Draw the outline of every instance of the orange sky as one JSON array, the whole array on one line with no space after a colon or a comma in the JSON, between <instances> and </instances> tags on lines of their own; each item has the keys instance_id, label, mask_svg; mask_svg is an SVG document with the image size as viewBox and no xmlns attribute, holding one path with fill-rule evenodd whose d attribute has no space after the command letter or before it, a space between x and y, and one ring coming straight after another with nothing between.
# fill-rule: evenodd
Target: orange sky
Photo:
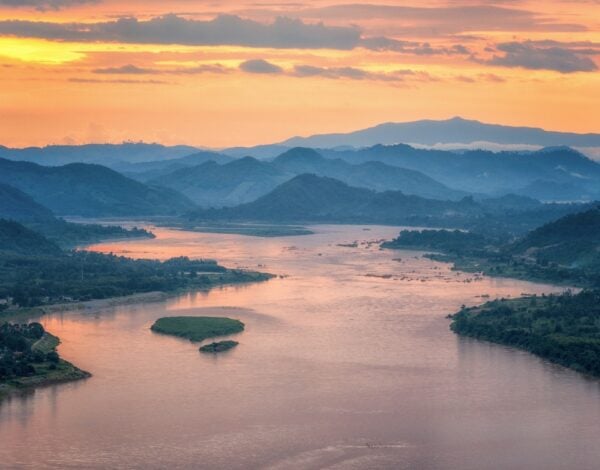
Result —
<instances>
[{"instance_id":1,"label":"orange sky","mask_svg":"<svg viewBox=\"0 0 600 470\"><path fill-rule=\"evenodd\" d=\"M0 144L10 146L139 140L217 147L275 142L294 135L353 130L382 122L460 116L484 121L581 132L600 132L600 2L593 0L544 2L514 0L493 2L484 0L407 2L378 0L364 4L328 1L226 2L187 0L161 1L145 0L0 0Z\"/></svg>"}]
</instances>

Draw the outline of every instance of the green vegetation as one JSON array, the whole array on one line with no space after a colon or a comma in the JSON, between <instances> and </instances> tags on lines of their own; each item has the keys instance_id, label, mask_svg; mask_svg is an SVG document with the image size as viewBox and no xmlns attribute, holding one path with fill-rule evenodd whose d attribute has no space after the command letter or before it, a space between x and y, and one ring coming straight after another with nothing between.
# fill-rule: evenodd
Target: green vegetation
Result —
<instances>
[{"instance_id":1,"label":"green vegetation","mask_svg":"<svg viewBox=\"0 0 600 470\"><path fill-rule=\"evenodd\" d=\"M564 294L539 297L525 297L513 300L496 300L477 307L463 309L452 316L451 329L458 334L516 347L530 352L550 361L587 374L600 376L600 290L592 290L573 295L569 292Z\"/></svg>"},{"instance_id":2,"label":"green vegetation","mask_svg":"<svg viewBox=\"0 0 600 470\"><path fill-rule=\"evenodd\" d=\"M56 351L59 342L58 338L46 332L41 324L33 322L26 324L4 323L0 325L0 398L8 394L30 387L79 379L89 377L89 373L79 370L71 364L61 359Z\"/></svg>"},{"instance_id":3,"label":"green vegetation","mask_svg":"<svg viewBox=\"0 0 600 470\"><path fill-rule=\"evenodd\" d=\"M223 352L231 349L235 347L239 344L238 342L229 340L224 340L226 341L215 342L202 346L199 349L200 352L209 353L214 353Z\"/></svg>"},{"instance_id":4,"label":"green vegetation","mask_svg":"<svg viewBox=\"0 0 600 470\"><path fill-rule=\"evenodd\" d=\"M35 201L40 202L56 214L63 215L77 215L89 217L120 216L174 215L193 209L195 205L185 197L169 189L149 186L126 177L104 166L92 164L74 163L63 166L48 167L29 162L17 162L0 158L0 183L8 184L31 196Z\"/></svg>"},{"instance_id":5,"label":"green vegetation","mask_svg":"<svg viewBox=\"0 0 600 470\"><path fill-rule=\"evenodd\" d=\"M165 317L159 319L152 325L151 330L156 332L186 338L192 341L201 341L210 338L238 333L244 330L244 325L241 321L222 317Z\"/></svg>"},{"instance_id":6,"label":"green vegetation","mask_svg":"<svg viewBox=\"0 0 600 470\"><path fill-rule=\"evenodd\" d=\"M386 248L431 250L443 253L427 255L434 260L454 263L454 269L473 272L482 272L489 275L588 287L600 287L600 208L596 207L590 210L566 216L536 229L522 237L515 239L485 237L479 234L444 230L404 231L395 239L382 245Z\"/></svg>"},{"instance_id":7,"label":"green vegetation","mask_svg":"<svg viewBox=\"0 0 600 470\"><path fill-rule=\"evenodd\" d=\"M253 272L226 269L212 260L194 260L184 257L174 258L163 262L156 260L135 260L123 257L83 251L64 251L41 235L17 223L0 219L0 311L22 307L33 307L52 304L93 300L156 291L170 292L189 289L205 289L217 285L259 281L269 279L270 275Z\"/></svg>"}]
</instances>

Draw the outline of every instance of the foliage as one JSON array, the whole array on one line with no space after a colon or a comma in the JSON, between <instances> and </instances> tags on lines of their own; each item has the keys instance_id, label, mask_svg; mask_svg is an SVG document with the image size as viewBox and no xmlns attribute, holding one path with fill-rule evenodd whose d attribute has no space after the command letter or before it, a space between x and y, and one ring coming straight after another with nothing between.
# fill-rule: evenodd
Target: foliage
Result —
<instances>
[{"instance_id":1,"label":"foliage","mask_svg":"<svg viewBox=\"0 0 600 470\"><path fill-rule=\"evenodd\" d=\"M600 290L588 290L573 296L569 291L562 295L555 295L540 297L526 297L515 300L497 300L478 307L464 309L452 316L451 329L458 334L517 347L559 364L584 373L600 376Z\"/></svg>"},{"instance_id":2,"label":"foliage","mask_svg":"<svg viewBox=\"0 0 600 470\"><path fill-rule=\"evenodd\" d=\"M199 349L200 352L209 353L214 353L223 352L233 348L239 344L238 342L229 340L224 340L226 341L215 342L202 346Z\"/></svg>"},{"instance_id":3,"label":"foliage","mask_svg":"<svg viewBox=\"0 0 600 470\"><path fill-rule=\"evenodd\" d=\"M189 339L191 341L203 341L204 339L238 333L244 330L244 325L241 321L223 317L189 317L181 316L179 317L166 317L158 319L151 327L153 331Z\"/></svg>"}]
</instances>

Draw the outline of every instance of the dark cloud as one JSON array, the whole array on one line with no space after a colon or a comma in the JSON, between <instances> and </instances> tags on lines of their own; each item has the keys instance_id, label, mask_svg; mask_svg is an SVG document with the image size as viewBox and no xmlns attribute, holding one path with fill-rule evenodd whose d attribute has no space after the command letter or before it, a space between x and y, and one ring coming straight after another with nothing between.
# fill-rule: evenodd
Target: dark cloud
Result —
<instances>
[{"instance_id":1,"label":"dark cloud","mask_svg":"<svg viewBox=\"0 0 600 470\"><path fill-rule=\"evenodd\" d=\"M492 65L507 67L518 67L535 70L550 70L562 73L585 72L592 72L598 70L596 63L588 56L589 50L583 51L553 41L552 44L548 44L528 41L524 42L509 42L496 45L496 49L500 54L494 56L489 60L482 62ZM597 49L594 54L600 53Z\"/></svg>"},{"instance_id":2,"label":"dark cloud","mask_svg":"<svg viewBox=\"0 0 600 470\"><path fill-rule=\"evenodd\" d=\"M464 45L453 45L449 47L432 47L430 43L426 42L412 41L391 39L387 37L369 37L361 39L359 45L369 50L380 51L390 51L418 55L469 55L471 52Z\"/></svg>"},{"instance_id":3,"label":"dark cloud","mask_svg":"<svg viewBox=\"0 0 600 470\"><path fill-rule=\"evenodd\" d=\"M170 82L158 80L146 80L124 79L114 79L102 80L86 78L78 78L77 77L68 79L69 82L76 83L88 83L111 84L149 84L156 85L169 84Z\"/></svg>"},{"instance_id":4,"label":"dark cloud","mask_svg":"<svg viewBox=\"0 0 600 470\"><path fill-rule=\"evenodd\" d=\"M378 72L374 72L359 68L353 67L320 67L308 65L296 65L289 74L296 77L321 77L331 79L365 80L395 82L403 82L408 80L417 82L430 81L436 80L425 72L409 70L396 70L388 73Z\"/></svg>"},{"instance_id":5,"label":"dark cloud","mask_svg":"<svg viewBox=\"0 0 600 470\"><path fill-rule=\"evenodd\" d=\"M496 4L469 4L427 7L371 4L342 4L312 8L294 8L285 10L285 15L293 18L345 21L387 20L391 23L385 27L389 34L417 37L428 37L457 34L472 31L586 31L585 26L573 23L566 23L539 13L509 6L500 6ZM264 18L283 13L279 10L255 8L242 11L246 15L258 18ZM515 4L520 2L503 2Z\"/></svg>"},{"instance_id":6,"label":"dark cloud","mask_svg":"<svg viewBox=\"0 0 600 470\"><path fill-rule=\"evenodd\" d=\"M239 68L245 72L249 73L258 74L280 74L284 72L282 68L274 64L262 59L252 59L244 62L240 64Z\"/></svg>"},{"instance_id":7,"label":"dark cloud","mask_svg":"<svg viewBox=\"0 0 600 470\"><path fill-rule=\"evenodd\" d=\"M4 6L16 8L34 8L42 11L49 10L55 10L85 4L89 4L98 3L99 0L0 0L0 7Z\"/></svg>"},{"instance_id":8,"label":"dark cloud","mask_svg":"<svg viewBox=\"0 0 600 470\"><path fill-rule=\"evenodd\" d=\"M269 25L231 15L220 15L209 21L192 20L171 14L140 22L137 18L121 18L114 21L94 23L60 23L13 20L0 21L0 35L9 35L21 37L31 37L67 41L101 41L131 43L199 45L233 45L251 47L316 49L323 48L349 50L356 47L360 39L360 32L357 28L328 26L321 24L306 24L299 20L279 17Z\"/></svg>"},{"instance_id":9,"label":"dark cloud","mask_svg":"<svg viewBox=\"0 0 600 470\"><path fill-rule=\"evenodd\" d=\"M138 67L134 65L122 65L124 66L103 68L93 70L92 72L98 74L121 74L130 75L147 74L151 74L158 73L158 71L153 69L143 68Z\"/></svg>"},{"instance_id":10,"label":"dark cloud","mask_svg":"<svg viewBox=\"0 0 600 470\"><path fill-rule=\"evenodd\" d=\"M198 66L172 69L165 69L143 68L130 64L116 67L100 68L92 70L92 73L98 74L115 75L152 75L165 74L190 75L208 73L229 73L233 69L225 67L220 64L203 64Z\"/></svg>"}]
</instances>

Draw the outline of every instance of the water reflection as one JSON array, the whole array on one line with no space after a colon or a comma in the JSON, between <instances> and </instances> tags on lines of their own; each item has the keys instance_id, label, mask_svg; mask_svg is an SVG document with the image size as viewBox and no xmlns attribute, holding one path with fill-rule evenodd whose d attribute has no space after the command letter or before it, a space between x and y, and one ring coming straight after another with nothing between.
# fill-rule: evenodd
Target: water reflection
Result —
<instances>
[{"instance_id":1,"label":"water reflection","mask_svg":"<svg viewBox=\"0 0 600 470\"><path fill-rule=\"evenodd\" d=\"M157 239L94 246L99 251L158 258L180 255L214 258L231 267L264 265L268 271L286 276L261 284L237 286L187 294L161 302L57 314L43 319L47 328L62 338L60 354L95 375L85 382L38 390L33 395L8 401L0 407L0 461L12 468L199 468L466 468L596 468L600 453L595 441L600 429L600 405L598 383L518 351L491 344L457 338L448 329L447 313L482 301L481 295L513 297L524 292L550 292L553 287L453 272L447 266L427 260L414 253L381 251L370 241L395 236L398 228L325 226L315 236L266 239L213 234L198 234L159 229ZM202 355L189 341L151 333L149 327L156 318L169 314L227 316L245 321L246 331L235 338L241 345L222 356Z\"/></svg>"}]
</instances>

